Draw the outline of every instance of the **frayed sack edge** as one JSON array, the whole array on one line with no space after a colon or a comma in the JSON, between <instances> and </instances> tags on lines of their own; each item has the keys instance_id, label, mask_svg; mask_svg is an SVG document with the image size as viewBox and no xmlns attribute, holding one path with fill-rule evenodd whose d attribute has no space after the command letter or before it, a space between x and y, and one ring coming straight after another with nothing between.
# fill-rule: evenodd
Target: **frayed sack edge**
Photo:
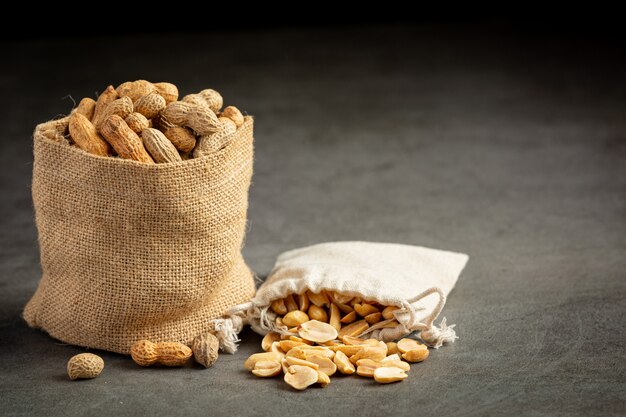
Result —
<instances>
[{"instance_id":1,"label":"frayed sack edge","mask_svg":"<svg viewBox=\"0 0 626 417\"><path fill-rule=\"evenodd\" d=\"M455 324L448 325L445 316L437 327L434 322L441 312L446 302L446 296L440 288L432 287L409 299L401 301L401 305L389 304L383 300L371 300L387 305L395 305L401 308L392 312L399 325L393 328L382 328L394 319L385 320L375 324L362 333L358 337L366 336L385 341L397 340L414 332L420 332L419 337L430 347L437 349L445 343L453 343L458 337L454 330ZM220 347L225 351L232 354L236 352L239 339L238 335L242 330L244 325L250 325L255 332L262 335L272 332L283 334L288 332L288 328L284 326L277 326L275 320L277 316L274 312L269 310L271 303L256 304L254 300L235 306L229 310L224 318L213 320L216 335L220 342ZM437 305L429 315L422 321L417 320L417 313L425 308L414 306L419 300L436 293L440 297ZM335 291L331 288L318 289L311 290L318 293L322 290ZM311 289L305 286L298 294Z\"/></svg>"}]
</instances>

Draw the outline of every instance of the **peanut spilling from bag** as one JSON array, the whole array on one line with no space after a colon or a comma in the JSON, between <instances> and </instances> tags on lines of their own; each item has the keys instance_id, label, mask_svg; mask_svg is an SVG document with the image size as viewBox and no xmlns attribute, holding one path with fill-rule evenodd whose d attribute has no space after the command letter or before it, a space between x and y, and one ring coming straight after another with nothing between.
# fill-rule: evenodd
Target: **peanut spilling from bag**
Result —
<instances>
[{"instance_id":1,"label":"peanut spilling from bag","mask_svg":"<svg viewBox=\"0 0 626 417\"><path fill-rule=\"evenodd\" d=\"M148 164L159 163L174 163L211 154L225 147L236 135L237 130L244 124L245 118L239 109L231 105L222 110L223 98L217 91L208 88L196 94L190 94L178 101L179 94L177 86L167 82L154 83L144 80L121 83L117 88L109 85L96 100L84 97L70 115L68 132L51 132L50 137L58 141L69 143L91 154L106 157L118 157Z\"/></svg>"},{"instance_id":2,"label":"peanut spilling from bag","mask_svg":"<svg viewBox=\"0 0 626 417\"><path fill-rule=\"evenodd\" d=\"M355 374L374 379L377 383L386 384L404 380L410 368L409 362L421 362L427 358L429 352L427 346L409 338L387 343L375 339L358 337L369 330L400 325L393 315L398 306L386 306L357 297L331 292L313 293L309 291L302 294L292 294L272 302L270 308L276 315L275 321L278 329L287 328L282 334L271 332L264 336L261 345L264 353L252 354L245 363L245 368L258 377L271 377L284 374L284 381L298 391L316 384L325 388L331 381L331 376L338 372L345 375Z\"/></svg>"}]
</instances>

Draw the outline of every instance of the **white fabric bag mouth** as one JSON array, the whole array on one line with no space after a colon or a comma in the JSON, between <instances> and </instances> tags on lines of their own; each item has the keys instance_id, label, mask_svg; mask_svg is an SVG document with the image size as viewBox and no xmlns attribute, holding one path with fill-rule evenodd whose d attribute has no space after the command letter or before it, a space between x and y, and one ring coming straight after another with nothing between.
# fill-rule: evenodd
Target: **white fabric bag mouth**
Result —
<instances>
[{"instance_id":1,"label":"white fabric bag mouth","mask_svg":"<svg viewBox=\"0 0 626 417\"><path fill-rule=\"evenodd\" d=\"M386 305L394 305L400 307L394 314L400 325L394 328L378 328L375 324L362 334L385 341L395 340L416 331L420 331L420 339L436 349L446 342L453 342L457 337L452 325L447 327L445 317L438 327L433 324L443 308L447 296L454 286L469 257L464 254L400 244L364 242L355 241L323 243L285 252L279 256L272 271L250 302L233 307L229 312L229 318L216 320L216 330L224 350L231 352L236 351L237 334L244 324L250 324L253 330L262 335L270 331L287 332L287 327L279 328L275 322L276 315L269 309L271 302L291 294L300 294L307 290L318 293L324 290L357 296Z\"/></svg>"}]
</instances>

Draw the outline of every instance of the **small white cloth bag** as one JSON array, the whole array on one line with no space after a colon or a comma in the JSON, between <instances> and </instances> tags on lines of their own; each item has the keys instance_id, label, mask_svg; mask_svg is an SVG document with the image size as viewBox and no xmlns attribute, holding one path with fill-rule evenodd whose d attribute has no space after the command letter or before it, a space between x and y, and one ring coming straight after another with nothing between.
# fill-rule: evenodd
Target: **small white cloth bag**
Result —
<instances>
[{"instance_id":1,"label":"small white cloth bag","mask_svg":"<svg viewBox=\"0 0 626 417\"><path fill-rule=\"evenodd\" d=\"M385 341L396 340L413 332L420 332L420 339L436 349L446 342L452 342L457 338L453 325L447 326L445 317L437 327L433 323L443 309L447 297L468 260L468 255L415 246L385 243L359 242L330 242L288 251L279 256L271 273L250 302L236 306L229 311L229 317L215 321L216 332L225 351L232 352L236 351L237 334L244 324L249 324L257 333L264 334L270 331L287 332L287 327L278 327L275 322L276 315L269 308L272 301L293 294L300 294L307 290L316 293L325 290L356 296L385 305L400 306L394 313L399 325L393 328L383 328L381 324L372 326L361 335Z\"/></svg>"}]
</instances>

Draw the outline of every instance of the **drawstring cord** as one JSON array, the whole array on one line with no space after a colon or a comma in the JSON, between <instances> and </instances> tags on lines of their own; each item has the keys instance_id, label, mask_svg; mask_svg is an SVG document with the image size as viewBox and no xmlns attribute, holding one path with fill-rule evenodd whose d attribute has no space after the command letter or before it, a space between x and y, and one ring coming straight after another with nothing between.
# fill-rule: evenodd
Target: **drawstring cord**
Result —
<instances>
[{"instance_id":1,"label":"drawstring cord","mask_svg":"<svg viewBox=\"0 0 626 417\"><path fill-rule=\"evenodd\" d=\"M414 331L421 330L420 338L432 347L437 349L445 343L452 343L458 338L454 330L455 324L448 326L444 317L440 323L439 327L435 326L434 322L441 312L446 302L446 296L440 288L433 287L424 291L420 294L402 303L405 311L409 313L408 329ZM436 306L428 316L424 320L424 322L418 322L416 315L418 309L414 304L426 297L435 293L439 295L439 300Z\"/></svg>"},{"instance_id":2,"label":"drawstring cord","mask_svg":"<svg viewBox=\"0 0 626 417\"><path fill-rule=\"evenodd\" d=\"M452 343L458 338L454 330L455 324L448 326L445 316L437 327L434 322L441 312L446 302L446 297L442 290L434 286L424 291L418 295L402 302L402 308L393 312L400 325L395 328L383 328L388 320L374 325L359 336L370 334L375 338L398 339L408 332L415 331L420 331L420 338L430 346L437 349L445 343ZM247 302L235 306L228 310L224 318L213 320L214 328L222 349L230 354L237 351L237 344L240 340L238 334L245 324L250 324L256 332L261 329L261 333L266 333L271 331L283 334L289 330L286 326L278 326L275 321L276 314L269 310L270 306L260 307L251 302ZM424 309L415 305L419 300L436 293L440 297L436 306L429 315L425 317L423 322L418 320L417 314ZM401 317L409 314L407 319ZM258 318L258 322L254 319Z\"/></svg>"}]
</instances>

